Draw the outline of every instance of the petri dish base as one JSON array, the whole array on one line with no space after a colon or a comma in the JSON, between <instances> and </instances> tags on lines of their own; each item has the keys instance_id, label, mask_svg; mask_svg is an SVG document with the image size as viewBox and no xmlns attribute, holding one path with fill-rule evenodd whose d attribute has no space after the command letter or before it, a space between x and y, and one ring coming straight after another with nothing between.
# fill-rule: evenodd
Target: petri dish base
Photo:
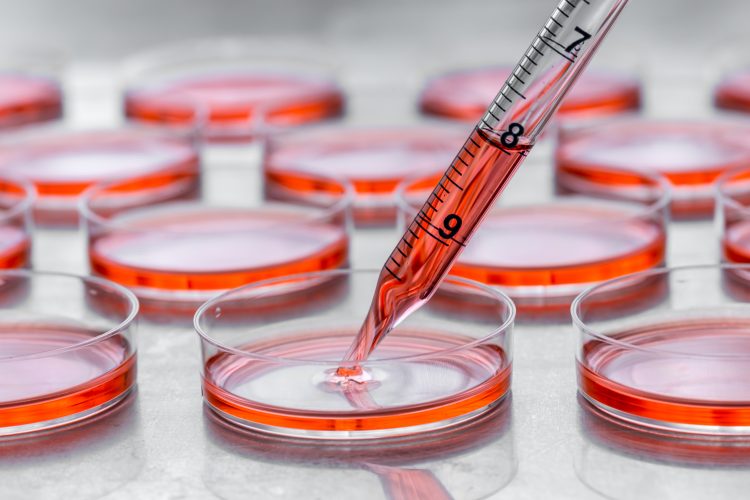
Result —
<instances>
[{"instance_id":1,"label":"petri dish base","mask_svg":"<svg viewBox=\"0 0 750 500\"><path fill-rule=\"evenodd\" d=\"M63 96L59 85L54 81L45 77L28 75L20 73L2 73L0 77L0 118L0 127L13 127L54 120L61 118L63 113Z\"/></svg>"},{"instance_id":2,"label":"petri dish base","mask_svg":"<svg viewBox=\"0 0 750 500\"><path fill-rule=\"evenodd\" d=\"M573 305L573 319L581 335L578 357L578 384L581 394L593 405L612 416L641 426L665 431L712 435L750 435L750 389L746 382L750 366L750 307L739 298L733 298L724 292L725 273L748 272L741 267L697 266L656 270L624 277L601 284L581 294ZM645 276L666 282L668 299L638 311L592 307L599 297Z\"/></svg>"},{"instance_id":3,"label":"petri dish base","mask_svg":"<svg viewBox=\"0 0 750 500\"><path fill-rule=\"evenodd\" d=\"M23 271L3 271L0 275L0 378L0 435L14 435L63 425L98 414L120 402L135 387L136 371L136 355L132 338L138 305L135 297L123 288L103 280L58 274Z\"/></svg>"},{"instance_id":4,"label":"petri dish base","mask_svg":"<svg viewBox=\"0 0 750 500\"><path fill-rule=\"evenodd\" d=\"M377 272L330 271L262 282L237 289L205 303L196 315L196 326L204 346L203 391L207 405L233 423L260 431L311 438L365 439L416 433L452 425L474 418L496 406L509 391L511 372L508 329L513 317L513 304L500 293L468 280L450 277L446 286L452 293L480 295L480 301L493 302L489 311L458 319L442 314L449 306L437 303L436 310L420 310L402 326L390 333L370 358L344 377L337 371L342 359L356 335L364 306L361 302L362 283L374 284ZM299 314L281 313L271 320L262 310L249 305L245 315L226 318L225 309L231 303L236 312L238 299L248 304L275 293L274 288L286 286L291 279L297 283L325 278L354 281L348 284L346 297L334 300L322 307ZM231 346L218 342L217 338L233 339ZM241 337L259 339L249 342L236 342Z\"/></svg>"}]
</instances>

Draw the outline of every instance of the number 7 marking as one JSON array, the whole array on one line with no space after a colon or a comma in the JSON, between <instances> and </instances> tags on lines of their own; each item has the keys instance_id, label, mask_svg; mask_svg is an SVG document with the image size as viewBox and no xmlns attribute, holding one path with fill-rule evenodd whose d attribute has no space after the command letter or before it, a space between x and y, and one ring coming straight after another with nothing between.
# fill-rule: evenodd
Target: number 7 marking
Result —
<instances>
[{"instance_id":1,"label":"number 7 marking","mask_svg":"<svg viewBox=\"0 0 750 500\"><path fill-rule=\"evenodd\" d=\"M581 37L577 39L572 43L565 48L565 52L571 53L576 48L592 37L593 36L582 29L576 25L575 32L581 35Z\"/></svg>"}]
</instances>

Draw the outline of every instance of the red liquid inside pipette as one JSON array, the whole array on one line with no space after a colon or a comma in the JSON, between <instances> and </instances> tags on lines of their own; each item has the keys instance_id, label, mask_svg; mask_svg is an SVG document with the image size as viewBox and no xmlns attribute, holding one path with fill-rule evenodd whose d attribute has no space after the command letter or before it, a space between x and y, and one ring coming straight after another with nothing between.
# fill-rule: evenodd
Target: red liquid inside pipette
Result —
<instances>
[{"instance_id":1,"label":"red liquid inside pipette","mask_svg":"<svg viewBox=\"0 0 750 500\"><path fill-rule=\"evenodd\" d=\"M338 371L338 376L351 377L360 373L358 362L366 359L384 336L406 316L429 298L468 241L461 235L471 235L491 207L493 202L510 180L515 170L532 145L518 136L510 140L518 143L512 147L506 146L500 136L490 131L475 128L457 156L397 245L380 274L376 288L377 292L364 323ZM461 196L450 196L455 192L460 192Z\"/></svg>"}]
</instances>

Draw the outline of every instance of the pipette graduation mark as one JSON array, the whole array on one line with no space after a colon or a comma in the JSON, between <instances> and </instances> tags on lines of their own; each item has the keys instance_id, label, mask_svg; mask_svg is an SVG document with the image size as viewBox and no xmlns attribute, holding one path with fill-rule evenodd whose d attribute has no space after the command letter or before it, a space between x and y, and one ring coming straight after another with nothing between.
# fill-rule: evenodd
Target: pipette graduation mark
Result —
<instances>
[{"instance_id":1,"label":"pipette graduation mark","mask_svg":"<svg viewBox=\"0 0 750 500\"><path fill-rule=\"evenodd\" d=\"M562 0L552 13L450 165L391 253L380 274L371 306L360 332L347 353L338 372L342 376L353 376L360 373L357 363L365 359L389 331L430 298L497 198L528 154L534 143L626 4L628 0Z\"/></svg>"}]
</instances>

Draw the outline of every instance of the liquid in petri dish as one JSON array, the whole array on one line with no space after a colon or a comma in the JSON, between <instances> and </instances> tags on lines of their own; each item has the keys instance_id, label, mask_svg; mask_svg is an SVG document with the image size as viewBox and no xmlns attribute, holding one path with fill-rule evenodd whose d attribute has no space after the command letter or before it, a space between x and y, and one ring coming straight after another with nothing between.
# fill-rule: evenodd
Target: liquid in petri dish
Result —
<instances>
[{"instance_id":1,"label":"liquid in petri dish","mask_svg":"<svg viewBox=\"0 0 750 500\"><path fill-rule=\"evenodd\" d=\"M322 221L300 222L300 211L212 208L186 203L136 210L113 218L108 229L89 239L89 256L93 273L134 289L140 295L151 289L167 291L211 291L228 289L255 281L291 274L337 268L346 264L348 257L348 237L344 227Z\"/></svg>"},{"instance_id":2,"label":"liquid in petri dish","mask_svg":"<svg viewBox=\"0 0 750 500\"><path fill-rule=\"evenodd\" d=\"M195 75L151 85L133 88L126 92L124 106L126 115L130 120L166 125L195 125L198 114L205 113L208 121L208 134L221 138L222 133L245 135L257 132L256 127L263 125L280 126L291 126L302 125L338 116L343 112L344 97L341 89L333 81L301 75L266 72L238 72L234 73L210 73Z\"/></svg>"},{"instance_id":3,"label":"liquid in petri dish","mask_svg":"<svg viewBox=\"0 0 750 500\"><path fill-rule=\"evenodd\" d=\"M204 368L203 390L206 401L219 412L244 421L267 426L305 431L375 431L433 424L460 418L486 408L502 398L509 389L511 369L509 357L500 346L484 344L466 348L471 339L437 332L403 331L389 337L370 358L371 364L346 381L336 378L338 363L351 343L352 332L330 332L293 336L240 346L238 350L275 358L292 358L299 361L288 363L270 361L266 363L230 352L222 352L207 359ZM452 349L443 356L409 360L404 358ZM316 360L331 359L328 367Z\"/></svg>"},{"instance_id":4,"label":"liquid in petri dish","mask_svg":"<svg viewBox=\"0 0 750 500\"><path fill-rule=\"evenodd\" d=\"M281 185L295 186L301 174L310 174L346 178L354 186L356 194L354 212L357 222L392 222L395 217L394 191L405 178L415 176L433 177L442 173L465 140L465 130L449 127L425 127L380 128L328 127L270 139L264 166L265 175ZM316 185L310 184L309 189L317 189Z\"/></svg>"},{"instance_id":5,"label":"liquid in petri dish","mask_svg":"<svg viewBox=\"0 0 750 500\"><path fill-rule=\"evenodd\" d=\"M655 423L709 426L750 426L750 386L746 383L750 371L750 338L746 321L728 318L694 319L635 328L608 336L629 346L590 339L583 345L578 366L579 389L591 402L607 411L613 410Z\"/></svg>"},{"instance_id":6,"label":"liquid in petri dish","mask_svg":"<svg viewBox=\"0 0 750 500\"><path fill-rule=\"evenodd\" d=\"M157 187L149 179L159 178L165 191L169 191L170 179L176 182L188 174L198 177L199 160L197 151L188 141L121 131L87 132L68 132L51 130L27 135L21 134L18 138L0 145L0 171L33 182L39 197L34 211L38 222L53 224L68 224L77 221L76 205L79 195L87 188L95 184L122 178L131 179L135 183L142 178L144 188L153 190ZM174 171L174 179L164 174L168 171ZM135 191L135 184L129 188Z\"/></svg>"},{"instance_id":7,"label":"liquid in petri dish","mask_svg":"<svg viewBox=\"0 0 750 500\"><path fill-rule=\"evenodd\" d=\"M0 423L0 427L12 427L50 421L78 414L87 414L105 407L123 397L135 383L136 363L132 348L124 338L116 335L73 350L61 350L71 345L91 340L101 333L70 324L41 322L0 325ZM62 349L57 353L49 353L54 349ZM38 357L28 357L38 353Z\"/></svg>"},{"instance_id":8,"label":"liquid in petri dish","mask_svg":"<svg viewBox=\"0 0 750 500\"><path fill-rule=\"evenodd\" d=\"M747 128L737 124L724 123L676 122L664 122L640 120L628 120L616 123L610 123L563 138L556 154L556 163L558 183L562 188L571 188L565 183L566 175L595 180L597 186L610 185L614 193L623 186L628 177L622 175L622 169L666 176L673 186L672 214L679 217L709 216L713 210L713 184L722 173L747 165L750 161L750 148L739 138L748 133Z\"/></svg>"},{"instance_id":9,"label":"liquid in petri dish","mask_svg":"<svg viewBox=\"0 0 750 500\"><path fill-rule=\"evenodd\" d=\"M638 217L637 212L613 205L579 202L499 209L489 214L453 267L451 273L488 284L509 287L530 287L587 284L658 266L664 262L666 239L664 227L656 221Z\"/></svg>"},{"instance_id":10,"label":"liquid in petri dish","mask_svg":"<svg viewBox=\"0 0 750 500\"><path fill-rule=\"evenodd\" d=\"M60 118L63 112L63 99L60 87L56 82L47 78L20 74L6 73L0 75L0 127L10 127L54 120Z\"/></svg>"},{"instance_id":11,"label":"liquid in petri dish","mask_svg":"<svg viewBox=\"0 0 750 500\"><path fill-rule=\"evenodd\" d=\"M497 93L499 83L505 81L510 75L511 67L491 67L464 71L459 71L440 76L429 82L423 91L420 100L420 107L423 113L466 121L477 121L485 114L488 105ZM558 116L565 118L583 119L614 115L639 110L641 98L640 84L636 79L615 73L599 72L587 72L581 76L564 100L558 112Z\"/></svg>"}]
</instances>

